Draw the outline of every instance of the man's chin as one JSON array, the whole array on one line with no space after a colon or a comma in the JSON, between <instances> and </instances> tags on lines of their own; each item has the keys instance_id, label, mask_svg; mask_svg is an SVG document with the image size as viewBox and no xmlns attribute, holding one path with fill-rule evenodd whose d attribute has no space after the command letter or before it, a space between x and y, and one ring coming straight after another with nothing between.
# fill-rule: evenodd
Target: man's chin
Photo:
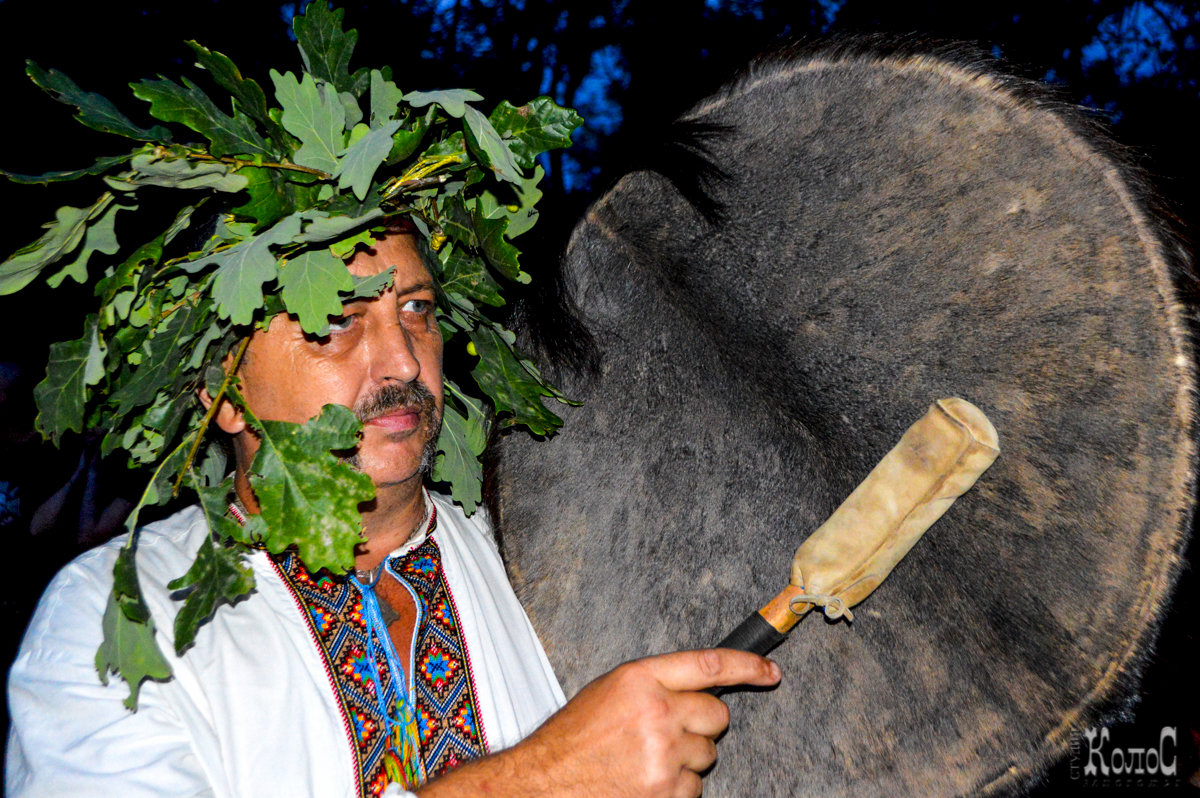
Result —
<instances>
[{"instance_id":1,"label":"man's chin","mask_svg":"<svg viewBox=\"0 0 1200 798\"><path fill-rule=\"evenodd\" d=\"M367 429L358 449L344 459L351 466L367 474L377 488L405 484L415 480L419 482L432 471L437 455L437 434L419 429L401 432L386 432ZM414 449L418 439L425 440L419 450Z\"/></svg>"},{"instance_id":2,"label":"man's chin","mask_svg":"<svg viewBox=\"0 0 1200 798\"><path fill-rule=\"evenodd\" d=\"M369 461L365 466L360 462L350 462L351 465L368 476L376 488L382 488L402 485L415 482L420 484L427 472L417 464L410 464L406 467L396 463Z\"/></svg>"},{"instance_id":3,"label":"man's chin","mask_svg":"<svg viewBox=\"0 0 1200 798\"><path fill-rule=\"evenodd\" d=\"M410 485L422 485L424 482L425 472L415 472L406 477L396 478L393 474L378 478L372 475L372 481L374 486L377 490L395 488Z\"/></svg>"}]
</instances>

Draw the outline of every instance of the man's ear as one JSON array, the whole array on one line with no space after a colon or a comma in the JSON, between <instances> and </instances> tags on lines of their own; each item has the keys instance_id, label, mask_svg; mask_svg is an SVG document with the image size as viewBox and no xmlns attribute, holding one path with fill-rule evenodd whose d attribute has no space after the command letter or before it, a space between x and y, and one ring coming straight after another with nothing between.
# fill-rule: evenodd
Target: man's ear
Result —
<instances>
[{"instance_id":1,"label":"man's ear","mask_svg":"<svg viewBox=\"0 0 1200 798\"><path fill-rule=\"evenodd\" d=\"M221 399L214 417L214 421L221 430L230 435L236 435L246 429L246 424L243 413L224 395ZM211 407L213 400L207 389L202 387L197 392L198 397L207 411Z\"/></svg>"}]
</instances>

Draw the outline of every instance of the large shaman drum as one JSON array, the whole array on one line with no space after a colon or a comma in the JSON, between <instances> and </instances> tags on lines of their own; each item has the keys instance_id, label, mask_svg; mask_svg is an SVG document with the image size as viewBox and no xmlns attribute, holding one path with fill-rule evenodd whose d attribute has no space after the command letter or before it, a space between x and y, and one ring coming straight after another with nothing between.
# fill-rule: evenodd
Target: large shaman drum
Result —
<instances>
[{"instance_id":1,"label":"large shaman drum","mask_svg":"<svg viewBox=\"0 0 1200 798\"><path fill-rule=\"evenodd\" d=\"M778 690L729 696L734 719L705 795L942 795L1018 789L1065 752L1071 730L1093 721L1133 684L1172 584L1191 517L1194 465L1192 355L1175 286L1183 263L1133 175L1071 110L1045 101L1039 89L954 57L860 48L775 56L687 115L673 163L709 161L725 174L633 172L597 201L575 231L565 262L568 281L601 355L599 370L566 369L565 391L585 404L567 412L564 432L547 444L512 436L502 446L495 508L515 583L569 696L605 669L642 655L711 644L786 583L792 553L937 397L960 396L983 408L999 431L1002 454L989 473L940 520L847 625L810 616L775 653L786 675Z\"/></svg>"}]
</instances>

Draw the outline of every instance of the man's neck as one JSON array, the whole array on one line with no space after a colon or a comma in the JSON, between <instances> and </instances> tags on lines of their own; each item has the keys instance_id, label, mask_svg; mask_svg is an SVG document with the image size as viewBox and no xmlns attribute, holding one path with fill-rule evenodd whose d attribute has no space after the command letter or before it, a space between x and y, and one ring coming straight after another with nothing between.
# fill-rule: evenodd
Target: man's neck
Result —
<instances>
[{"instance_id":1,"label":"man's neck","mask_svg":"<svg viewBox=\"0 0 1200 798\"><path fill-rule=\"evenodd\" d=\"M376 496L370 507L363 512L364 531L367 541L356 548L356 571L372 571L389 554L407 542L425 520L427 509L422 479L420 474L414 478L390 485L376 486Z\"/></svg>"},{"instance_id":2,"label":"man's neck","mask_svg":"<svg viewBox=\"0 0 1200 798\"><path fill-rule=\"evenodd\" d=\"M372 571L386 556L409 540L425 519L427 510L421 474L402 482L376 487L376 497L362 513L366 541L356 547L355 569L359 571ZM259 507L244 470L238 469L234 481L237 498L249 513L258 514Z\"/></svg>"}]
</instances>

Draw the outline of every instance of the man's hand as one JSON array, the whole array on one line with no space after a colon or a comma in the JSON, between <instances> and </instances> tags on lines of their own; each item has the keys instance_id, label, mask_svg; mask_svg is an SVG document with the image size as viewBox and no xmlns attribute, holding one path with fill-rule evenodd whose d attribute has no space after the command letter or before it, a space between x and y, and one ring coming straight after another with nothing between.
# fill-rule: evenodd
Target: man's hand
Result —
<instances>
[{"instance_id":1,"label":"man's hand","mask_svg":"<svg viewBox=\"0 0 1200 798\"><path fill-rule=\"evenodd\" d=\"M447 798L454 795L573 796L605 797L698 796L701 790L701 775L716 759L715 739L729 726L729 710L721 700L702 691L710 687L746 684L766 687L777 683L781 675L775 663L754 654L725 648L674 653L628 662L592 682L528 738L511 749L463 767L421 789L421 798Z\"/></svg>"}]
</instances>

